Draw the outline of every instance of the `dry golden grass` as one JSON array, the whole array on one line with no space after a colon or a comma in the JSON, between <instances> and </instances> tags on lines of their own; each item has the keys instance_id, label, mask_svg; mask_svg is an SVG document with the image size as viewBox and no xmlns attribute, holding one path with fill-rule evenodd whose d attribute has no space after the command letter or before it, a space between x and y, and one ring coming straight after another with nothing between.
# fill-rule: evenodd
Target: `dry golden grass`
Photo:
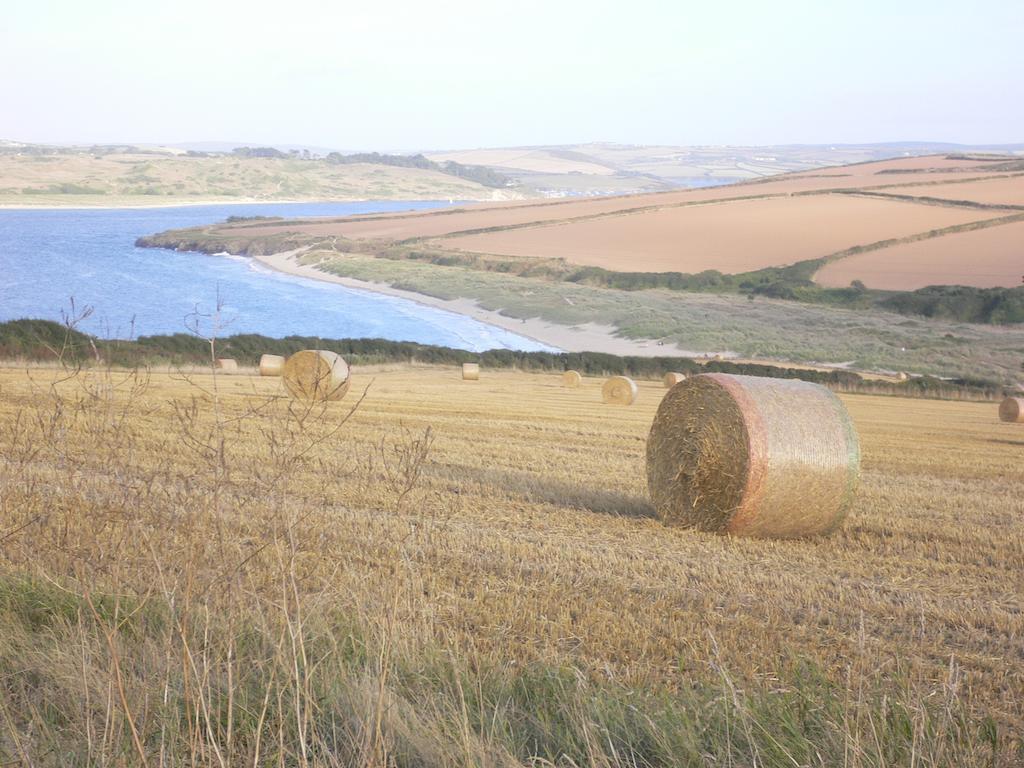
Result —
<instances>
[{"instance_id":1,"label":"dry golden grass","mask_svg":"<svg viewBox=\"0 0 1024 768\"><path fill-rule=\"evenodd\" d=\"M925 752L936 745L916 725L928 702L963 702L973 719L992 718L1007 750L996 764L1013 766L1024 717L1024 484L1019 470L1024 428L998 422L995 405L844 396L861 436L864 472L859 496L843 530L825 540L780 542L734 539L665 527L653 519L644 481L644 440L664 391L661 382L643 382L634 408L603 406L600 380L585 378L580 389L564 389L559 376L495 372L453 395L452 369L355 370L349 398L305 413L282 394L279 380L254 376L82 374L68 380L52 369L0 370L0 576L38 580L87 601L64 622L27 638L9 629L0 656L9 703L0 707L0 749L14 756L46 754L45 712L71 706L62 734L78 735L96 764L117 764L110 743L123 740L122 760L170 749L169 721L186 734L193 762L214 765L275 755L292 764L334 764L314 736L326 701L308 693L341 652L336 636L317 629L333 616L378 626L383 643L366 651L379 674L344 690L363 764L387 765L391 739L441 739L430 724L443 718L426 703L401 704L384 672L392 657L415 658L401 684L420 679L441 647L476 670L568 669L589 685L684 693L711 676L732 687L792 692L801 665L809 664L845 692L843 729L868 735L878 724L856 709L867 691L899 678L916 691L907 714L912 739ZM514 764L496 757L500 714L489 710L478 732L468 707L462 752L425 759L425 764ZM166 640L133 653L131 628L156 597L184 614ZM230 662L263 636L280 639L251 670ZM252 700L217 692L233 672L238 690L254 678L267 688ZM873 765L867 738L848 744L847 765ZM756 764L828 764L812 756L796 760L753 758ZM293 694L297 703L284 715L271 704ZM641 765L608 756L590 764ZM335 651L312 658L314 639ZM520 744L522 755L545 751L533 742ZM944 764L930 752L922 764ZM169 694L173 713L159 709Z\"/></svg>"}]
</instances>

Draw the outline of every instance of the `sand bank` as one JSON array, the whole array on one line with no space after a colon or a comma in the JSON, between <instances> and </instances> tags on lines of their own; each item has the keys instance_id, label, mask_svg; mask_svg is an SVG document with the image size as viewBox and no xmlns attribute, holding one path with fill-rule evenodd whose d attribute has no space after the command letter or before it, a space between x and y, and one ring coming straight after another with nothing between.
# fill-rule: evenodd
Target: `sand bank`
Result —
<instances>
[{"instance_id":1,"label":"sand bank","mask_svg":"<svg viewBox=\"0 0 1024 768\"><path fill-rule=\"evenodd\" d=\"M365 281L331 274L310 265L298 264L295 259L297 252L290 251L269 255L252 257L258 262L271 269L292 275L330 282L356 289L365 290L406 299L424 305L460 314L568 352L594 351L618 355L702 357L707 354L730 354L698 352L683 349L674 344L645 340L628 339L617 335L615 327L590 323L574 326L559 325L537 318L519 319L505 316L496 311L483 308L474 300L465 298L446 300L392 287L388 284Z\"/></svg>"}]
</instances>

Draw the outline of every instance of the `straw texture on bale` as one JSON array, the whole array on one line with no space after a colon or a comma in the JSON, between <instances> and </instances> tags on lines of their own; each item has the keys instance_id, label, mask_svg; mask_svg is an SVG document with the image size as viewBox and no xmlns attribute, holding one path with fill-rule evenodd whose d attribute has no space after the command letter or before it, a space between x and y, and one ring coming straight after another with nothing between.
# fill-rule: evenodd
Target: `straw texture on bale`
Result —
<instances>
[{"instance_id":1,"label":"straw texture on bale","mask_svg":"<svg viewBox=\"0 0 1024 768\"><path fill-rule=\"evenodd\" d=\"M1001 421L1012 423L1024 423L1024 397L1007 397L1001 403L999 409L999 416Z\"/></svg>"},{"instance_id":2,"label":"straw texture on bale","mask_svg":"<svg viewBox=\"0 0 1024 768\"><path fill-rule=\"evenodd\" d=\"M686 380L687 376L685 374L677 372L668 372L663 378L663 383L665 388L670 388L681 382Z\"/></svg>"},{"instance_id":3,"label":"straw texture on bale","mask_svg":"<svg viewBox=\"0 0 1024 768\"><path fill-rule=\"evenodd\" d=\"M282 370L283 383L291 395L299 399L319 401L338 400L344 397L350 386L350 368L342 357L331 351L319 350L304 350L291 355L286 361Z\"/></svg>"},{"instance_id":4,"label":"straw texture on bale","mask_svg":"<svg viewBox=\"0 0 1024 768\"><path fill-rule=\"evenodd\" d=\"M259 364L259 372L261 376L281 376L285 361L283 356L268 354L263 354L260 359Z\"/></svg>"},{"instance_id":5,"label":"straw texture on bale","mask_svg":"<svg viewBox=\"0 0 1024 768\"><path fill-rule=\"evenodd\" d=\"M563 373L562 380L563 387L572 388L578 388L582 382L582 377L580 373L574 370L568 370Z\"/></svg>"},{"instance_id":6,"label":"straw texture on bale","mask_svg":"<svg viewBox=\"0 0 1024 768\"><path fill-rule=\"evenodd\" d=\"M464 363L462 367L462 380L475 381L479 380L480 369L479 364L473 363Z\"/></svg>"},{"instance_id":7,"label":"straw texture on bale","mask_svg":"<svg viewBox=\"0 0 1024 768\"><path fill-rule=\"evenodd\" d=\"M238 369L238 365L236 359L225 358L216 359L216 368L226 372L236 372Z\"/></svg>"},{"instance_id":8,"label":"straw texture on bale","mask_svg":"<svg viewBox=\"0 0 1024 768\"><path fill-rule=\"evenodd\" d=\"M636 400L638 393L638 389L636 383L630 378L623 376L613 376L606 381L602 388L602 397L604 402L609 404L632 405Z\"/></svg>"},{"instance_id":9,"label":"straw texture on bale","mask_svg":"<svg viewBox=\"0 0 1024 768\"><path fill-rule=\"evenodd\" d=\"M791 538L831 533L841 525L854 497L859 474L860 454L857 435L845 406L828 388L806 382L714 373L695 376L672 388L661 401L648 438L646 463L649 492L661 520L702 530L749 536Z\"/></svg>"}]
</instances>

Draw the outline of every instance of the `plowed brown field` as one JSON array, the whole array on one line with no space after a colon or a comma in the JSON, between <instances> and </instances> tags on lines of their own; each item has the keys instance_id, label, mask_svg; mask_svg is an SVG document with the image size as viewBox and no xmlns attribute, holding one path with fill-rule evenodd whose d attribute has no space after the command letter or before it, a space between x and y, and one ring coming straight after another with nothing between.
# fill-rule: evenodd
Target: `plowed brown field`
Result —
<instances>
[{"instance_id":1,"label":"plowed brown field","mask_svg":"<svg viewBox=\"0 0 1024 768\"><path fill-rule=\"evenodd\" d=\"M298 220L269 225L241 225L247 234L258 236L295 232L319 236L340 236L356 239L384 239L398 241L414 238L437 237L457 232L518 226L599 216L630 215L646 209L685 207L692 204L755 197L809 195L834 189L876 189L896 186L928 189L932 184L998 175L984 164L935 158L914 158L917 164L905 165L911 161L892 161L837 168L721 187L612 197L525 203L483 204L436 211L326 219ZM915 171L933 164L940 168L938 172L878 173L895 169Z\"/></svg>"},{"instance_id":2,"label":"plowed brown field","mask_svg":"<svg viewBox=\"0 0 1024 768\"><path fill-rule=\"evenodd\" d=\"M511 256L537 256L565 258L569 262L617 271L692 272L715 269L725 273L743 272L820 257L854 246L995 217L1000 213L862 197L822 195L762 199L704 206L664 209L636 214L462 236L437 241L444 248Z\"/></svg>"},{"instance_id":3,"label":"plowed brown field","mask_svg":"<svg viewBox=\"0 0 1024 768\"><path fill-rule=\"evenodd\" d=\"M827 265L816 274L815 281L825 286L842 287L857 279L872 288L896 290L913 290L930 285L963 285L979 287L1016 287L1024 282L1024 223L1016 223L967 232L949 234L943 237L896 245L888 248L850 256Z\"/></svg>"},{"instance_id":4,"label":"plowed brown field","mask_svg":"<svg viewBox=\"0 0 1024 768\"><path fill-rule=\"evenodd\" d=\"M932 185L923 185L888 188L879 191L889 194L920 196L955 201L968 201L992 205L1024 206L1024 179L1019 176L1010 176L978 181Z\"/></svg>"}]
</instances>

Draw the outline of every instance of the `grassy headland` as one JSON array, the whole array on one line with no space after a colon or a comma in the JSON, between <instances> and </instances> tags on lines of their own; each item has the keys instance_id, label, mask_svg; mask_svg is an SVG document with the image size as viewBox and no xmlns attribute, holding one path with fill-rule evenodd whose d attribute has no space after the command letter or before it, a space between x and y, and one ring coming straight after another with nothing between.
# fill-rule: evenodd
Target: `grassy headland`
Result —
<instances>
[{"instance_id":1,"label":"grassy headland","mask_svg":"<svg viewBox=\"0 0 1024 768\"><path fill-rule=\"evenodd\" d=\"M435 199L487 200L521 196L519 192L506 189L503 177L486 169L385 155L333 155L323 158L269 149L219 153L149 150L127 147L56 148L30 146L0 148L0 205L106 207L262 201L314 201L360 199Z\"/></svg>"}]
</instances>

